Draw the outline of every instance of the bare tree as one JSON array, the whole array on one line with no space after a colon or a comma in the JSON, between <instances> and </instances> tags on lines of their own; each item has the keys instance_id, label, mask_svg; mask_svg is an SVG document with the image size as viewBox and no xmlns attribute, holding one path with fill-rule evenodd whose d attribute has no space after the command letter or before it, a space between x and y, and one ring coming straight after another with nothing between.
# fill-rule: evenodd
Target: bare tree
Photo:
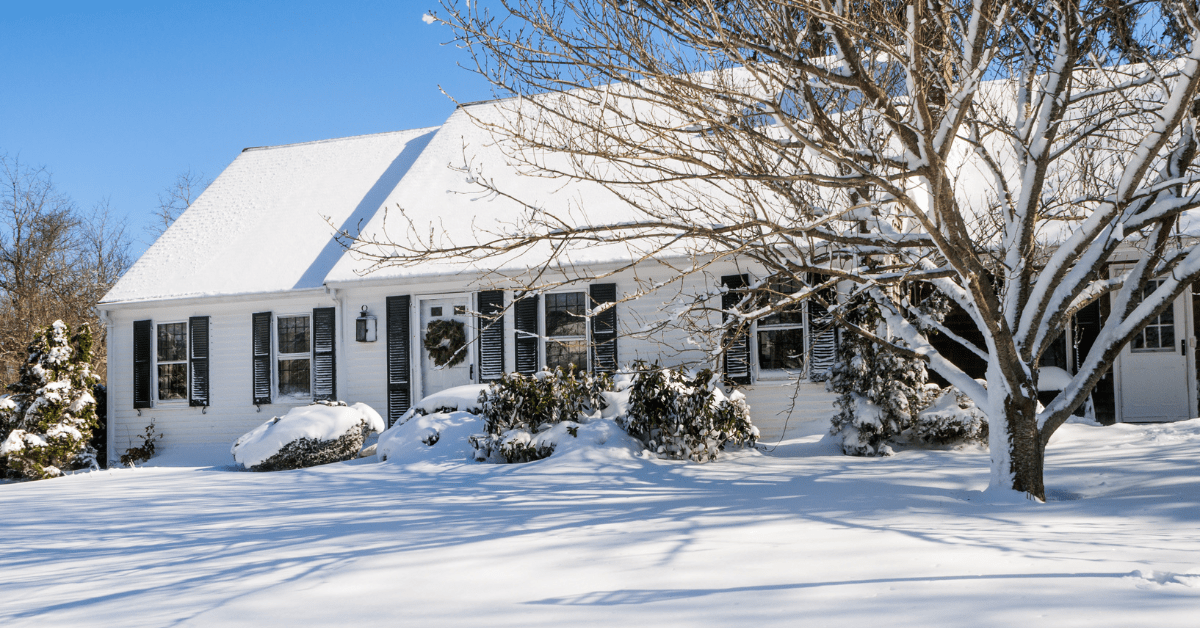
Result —
<instances>
[{"instance_id":1,"label":"bare tree","mask_svg":"<svg viewBox=\"0 0 1200 628\"><path fill-rule=\"evenodd\" d=\"M211 179L206 178L203 173L194 172L190 168L178 174L174 182L158 194L159 206L155 212L153 221L145 227L152 243L196 200L211 183Z\"/></svg>"},{"instance_id":2,"label":"bare tree","mask_svg":"<svg viewBox=\"0 0 1200 628\"><path fill-rule=\"evenodd\" d=\"M124 223L111 215L107 201L98 202L89 213L80 211L73 201L57 191L50 174L45 168L29 168L18 159L0 155L0 252L0 377L13 381L26 355L26 348L36 331L60 319L73 328L84 323L96 324L95 305L131 263ZM96 334L100 337L93 359L95 370L100 377L104 376L106 357L103 334Z\"/></svg>"},{"instance_id":3,"label":"bare tree","mask_svg":"<svg viewBox=\"0 0 1200 628\"><path fill-rule=\"evenodd\" d=\"M445 1L438 17L474 55L478 70L511 99L495 105L502 114L477 119L510 147L510 157L540 176L599 182L636 209L638 220L610 223L581 220L579 211L526 199L529 210L519 224L478 229L475 241L450 243L413 224L407 238L364 237L355 248L380 264L416 264L435 259L470 259L534 249L550 251L547 266L575 245L618 242L638 249L637 261L672 259L678 277L703 273L715 263L737 262L759 270L758 292L785 278L795 286L768 303L750 295L722 313L739 325L812 297L833 282L850 282L877 302L898 344L849 326L893 350L918 357L975 401L990 419L993 486L1044 498L1044 448L1053 433L1084 400L1123 347L1200 275L1200 247L1175 233L1199 202L1194 103L1200 83L1200 18L1195 1L855 0L501 0L497 3ZM1040 413L1037 399L1038 359L1080 308L1100 298L1112 298L1112 313L1069 386ZM922 317L903 285L919 284L941 293L968 314L984 341L976 345L931 320L923 321L987 361L986 385L975 381L921 337L905 316ZM721 333L712 294L697 295L692 324ZM492 190L520 200L520 190ZM1110 263L1129 263L1109 277ZM812 286L813 276L832 278Z\"/></svg>"}]
</instances>

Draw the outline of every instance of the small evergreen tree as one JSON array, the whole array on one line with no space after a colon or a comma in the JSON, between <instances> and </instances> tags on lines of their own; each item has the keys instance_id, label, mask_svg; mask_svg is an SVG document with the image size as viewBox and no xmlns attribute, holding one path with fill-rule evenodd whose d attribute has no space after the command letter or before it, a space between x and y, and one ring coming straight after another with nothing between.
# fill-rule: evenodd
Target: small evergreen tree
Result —
<instances>
[{"instance_id":1,"label":"small evergreen tree","mask_svg":"<svg viewBox=\"0 0 1200 628\"><path fill-rule=\"evenodd\" d=\"M925 386L928 375L923 361L880 348L877 344L858 334L848 333L839 344L837 361L831 369L827 389L839 395L835 403L839 409L832 420L830 433L840 438L842 450L847 455L869 456L888 455L892 453L887 443L911 425L917 413L925 404ZM896 338L891 338L874 301L863 294L852 298L845 317L850 323L902 346L906 343Z\"/></svg>"},{"instance_id":2,"label":"small evergreen tree","mask_svg":"<svg viewBox=\"0 0 1200 628\"><path fill-rule=\"evenodd\" d=\"M12 394L0 402L0 427L6 435L0 446L0 457L5 460L8 474L27 479L42 479L60 476L64 471L83 466L95 466L95 451L87 444L97 423L96 404L91 392L96 382L90 363L92 356L92 339L88 325L82 325L74 336L68 339L68 327L61 321L57 321L37 334L29 346L27 358L22 367L19 381L7 387Z\"/></svg>"}]
</instances>

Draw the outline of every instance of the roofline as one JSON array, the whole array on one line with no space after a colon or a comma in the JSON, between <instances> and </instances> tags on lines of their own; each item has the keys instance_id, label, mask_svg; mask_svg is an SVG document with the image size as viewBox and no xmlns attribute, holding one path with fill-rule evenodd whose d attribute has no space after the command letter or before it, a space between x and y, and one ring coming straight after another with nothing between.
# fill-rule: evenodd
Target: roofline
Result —
<instances>
[{"instance_id":1,"label":"roofline","mask_svg":"<svg viewBox=\"0 0 1200 628\"><path fill-rule=\"evenodd\" d=\"M277 145L257 146L243 148L241 152L275 149L327 143L378 136L406 133L428 132L440 129L441 125L436 126L383 132L333 138Z\"/></svg>"},{"instance_id":2,"label":"roofline","mask_svg":"<svg viewBox=\"0 0 1200 628\"><path fill-rule=\"evenodd\" d=\"M323 284L321 287L244 292L236 293L198 294L155 297L142 299L132 299L116 301L102 301L95 306L96 310L115 309L121 309L149 305L185 305L191 302L209 302L221 300L236 301L244 301L260 299L267 297L292 296L301 296L313 294L326 294L332 288Z\"/></svg>"}]
</instances>

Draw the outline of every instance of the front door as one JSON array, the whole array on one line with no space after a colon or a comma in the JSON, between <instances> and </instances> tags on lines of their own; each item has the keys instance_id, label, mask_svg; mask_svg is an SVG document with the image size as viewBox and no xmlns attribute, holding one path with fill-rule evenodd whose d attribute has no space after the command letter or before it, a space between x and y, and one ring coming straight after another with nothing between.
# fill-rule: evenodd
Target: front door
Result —
<instances>
[{"instance_id":1,"label":"front door","mask_svg":"<svg viewBox=\"0 0 1200 628\"><path fill-rule=\"evenodd\" d=\"M421 324L420 343L423 397L453 387L473 383L475 366L471 342L473 332L469 310L470 299L467 294L459 297L425 298L420 300ZM431 339L431 327L434 335Z\"/></svg>"},{"instance_id":2,"label":"front door","mask_svg":"<svg viewBox=\"0 0 1200 628\"><path fill-rule=\"evenodd\" d=\"M1188 373L1186 312L1184 299L1180 298L1166 311L1154 320L1121 351L1119 362L1121 421L1128 422L1175 421L1191 418L1191 399ZM1156 287L1157 282L1153 280L1147 288L1147 292Z\"/></svg>"}]
</instances>

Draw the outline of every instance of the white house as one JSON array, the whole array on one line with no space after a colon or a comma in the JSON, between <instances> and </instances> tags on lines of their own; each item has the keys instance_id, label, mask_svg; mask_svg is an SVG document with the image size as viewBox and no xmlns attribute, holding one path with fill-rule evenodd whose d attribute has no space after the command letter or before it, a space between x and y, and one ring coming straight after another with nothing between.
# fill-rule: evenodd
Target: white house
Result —
<instances>
[{"instance_id":1,"label":"white house","mask_svg":"<svg viewBox=\"0 0 1200 628\"><path fill-rule=\"evenodd\" d=\"M502 373L573 364L606 371L637 360L664 363L704 363L710 355L680 328L645 331L671 315L669 304L678 295L751 280L755 270L727 262L683 286L668 269L645 265L611 274L636 253L616 243L571 249L548 271L570 281L556 289L519 299L509 278L537 268L549 257L539 250L475 261L375 268L342 248L334 231L385 233L390 239L448 237L504 227L523 207L512 199L482 194L471 177L495 177L519 186L524 197L572 209L581 221L600 214L606 222L618 221L629 208L611 192L599 186L520 175L493 139L470 119L491 115L487 103L460 107L441 127L244 150L108 293L98 307L107 326L109 457L115 460L153 420L166 450L191 448L197 461L228 463L228 444L268 418L318 398L365 402L395 420L416 399L451 386L494 379ZM806 378L831 360L834 334L811 307L757 322L746 340L729 351L722 365L728 377L742 383L765 443L818 428L832 412L832 395ZM1125 349L1116 365L1110 403L1098 398L1097 413L1121 421L1184 419L1196 415L1195 298L1183 297L1144 334L1138 347ZM471 351L460 365L434 369L421 341L431 321L450 319L464 322ZM1102 314L1096 305L1092 322L1085 313L1048 363L1069 370ZM662 287L587 320L579 315L593 305L619 300L660 279ZM487 316L505 310L499 321Z\"/></svg>"}]
</instances>

